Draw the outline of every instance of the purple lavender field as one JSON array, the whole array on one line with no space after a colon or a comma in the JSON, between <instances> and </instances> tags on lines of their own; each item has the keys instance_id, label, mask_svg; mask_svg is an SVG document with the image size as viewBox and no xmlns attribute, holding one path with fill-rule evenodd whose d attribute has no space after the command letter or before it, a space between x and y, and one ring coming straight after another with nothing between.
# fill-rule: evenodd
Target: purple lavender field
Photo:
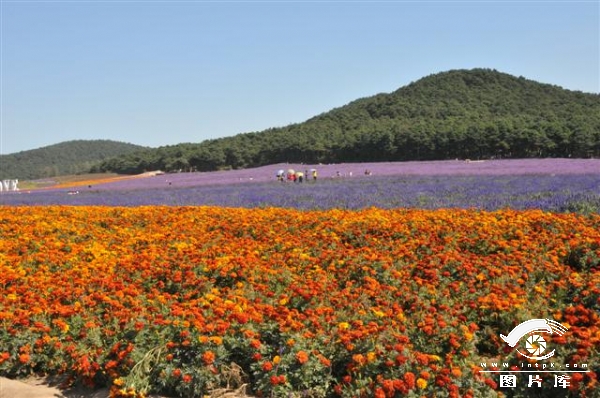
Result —
<instances>
[{"instance_id":1,"label":"purple lavender field","mask_svg":"<svg viewBox=\"0 0 600 398\"><path fill-rule=\"evenodd\" d=\"M170 174L136 178L77 188L32 191L6 192L0 195L0 205L95 205L118 206L163 205L201 205L235 207L290 207L302 209L321 209L336 208L357 209L369 207L392 208L400 207L433 209L458 207L491 210L503 208L528 209L535 208L550 211L598 212L600 208L600 159L526 159L522 160L495 160L479 162L449 161L315 165L280 164L251 169L202 173ZM304 183L280 182L275 178L278 171L291 169L304 172L314 168L319 172L316 183L309 177Z\"/></svg>"}]
</instances>

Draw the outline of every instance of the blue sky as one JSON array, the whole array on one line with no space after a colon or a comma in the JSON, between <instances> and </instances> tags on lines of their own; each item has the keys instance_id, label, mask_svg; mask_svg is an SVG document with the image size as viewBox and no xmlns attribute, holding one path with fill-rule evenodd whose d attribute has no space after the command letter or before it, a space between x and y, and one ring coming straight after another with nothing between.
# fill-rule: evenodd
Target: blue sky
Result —
<instances>
[{"instance_id":1,"label":"blue sky","mask_svg":"<svg viewBox=\"0 0 600 398\"><path fill-rule=\"evenodd\" d=\"M590 1L146 1L1 1L1 124L0 153L7 154L74 139L110 139L150 146L195 142L296 123L359 98L392 91L428 75L452 69L489 68L570 89L600 93L600 1Z\"/></svg>"}]
</instances>

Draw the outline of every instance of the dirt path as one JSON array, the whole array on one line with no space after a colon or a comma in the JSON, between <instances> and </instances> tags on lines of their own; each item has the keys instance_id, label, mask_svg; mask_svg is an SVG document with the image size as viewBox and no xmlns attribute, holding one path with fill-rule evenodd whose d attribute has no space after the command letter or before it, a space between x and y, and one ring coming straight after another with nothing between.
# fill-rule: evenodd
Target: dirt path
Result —
<instances>
[{"instance_id":1,"label":"dirt path","mask_svg":"<svg viewBox=\"0 0 600 398\"><path fill-rule=\"evenodd\" d=\"M46 379L38 378L31 378L23 380L13 380L0 377L0 398L106 398L110 395L108 389L102 389L94 391L81 389L74 389L65 391L60 389Z\"/></svg>"},{"instance_id":2,"label":"dirt path","mask_svg":"<svg viewBox=\"0 0 600 398\"><path fill-rule=\"evenodd\" d=\"M109 398L109 389L105 388L96 390L91 390L83 388L77 388L65 390L58 389L58 383L49 378L42 378L36 377L20 380L12 380L4 377L0 377L0 398ZM215 391L209 395L212 398L254 398L245 394L245 389L243 385L241 388L236 391L228 390L224 389ZM148 398L166 398L166 397L155 395L149 395Z\"/></svg>"}]
</instances>

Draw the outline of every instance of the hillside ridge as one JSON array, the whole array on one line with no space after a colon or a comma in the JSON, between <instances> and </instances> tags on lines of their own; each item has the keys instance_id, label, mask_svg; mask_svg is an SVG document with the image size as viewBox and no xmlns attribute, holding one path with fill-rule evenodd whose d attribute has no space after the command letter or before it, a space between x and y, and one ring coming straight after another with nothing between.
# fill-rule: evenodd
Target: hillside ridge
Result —
<instances>
[{"instance_id":1,"label":"hillside ridge","mask_svg":"<svg viewBox=\"0 0 600 398\"><path fill-rule=\"evenodd\" d=\"M279 163L325 163L464 159L572 157L583 158L600 156L600 95L569 90L553 85L515 76L492 69L477 68L469 70L458 69L432 74L390 92L357 99L346 104L314 116L301 123L194 143L184 143L153 148L132 147L120 154L112 153L100 159L87 160L66 171L71 172L89 167L84 171L135 174L153 170L176 171L206 171L247 168ZM57 170L51 162L42 166L44 177ZM4 171L9 159L1 157L0 171Z\"/></svg>"},{"instance_id":2,"label":"hillside ridge","mask_svg":"<svg viewBox=\"0 0 600 398\"><path fill-rule=\"evenodd\" d=\"M244 168L284 162L309 163L467 159L552 157L584 157L600 156L600 95L567 90L557 86L514 76L491 69L453 70L430 75L389 93L382 93L359 99L315 116L301 123L202 142L198 144L182 144L151 149L135 155L126 155L105 161L93 170L123 173L138 173L147 170L198 170L203 171Z\"/></svg>"},{"instance_id":3,"label":"hillside ridge","mask_svg":"<svg viewBox=\"0 0 600 398\"><path fill-rule=\"evenodd\" d=\"M107 159L126 154L146 149L142 146L111 140L71 140L38 148L4 155L0 155L0 179L34 179L52 177L60 175L86 173L94 166Z\"/></svg>"}]
</instances>

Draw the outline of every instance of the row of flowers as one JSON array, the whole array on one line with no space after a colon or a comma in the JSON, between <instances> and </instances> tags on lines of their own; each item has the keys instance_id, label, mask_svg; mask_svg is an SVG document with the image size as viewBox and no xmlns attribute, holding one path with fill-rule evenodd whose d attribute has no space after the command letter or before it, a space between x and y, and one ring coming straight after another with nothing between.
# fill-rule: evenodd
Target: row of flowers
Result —
<instances>
[{"instance_id":1,"label":"row of flowers","mask_svg":"<svg viewBox=\"0 0 600 398\"><path fill-rule=\"evenodd\" d=\"M74 382L111 387L113 396L141 396L150 392L195 397L215 390L244 388L256 396L362 396L391 397L411 394L430 396L527 396L527 388L503 390L494 376L479 372L481 363L508 361L514 366L524 361L498 337L529 318L554 318L569 328L567 333L548 342L558 348L554 362L588 364L591 371L573 376L568 391L574 396L591 396L596 389L600 346L600 217L525 211L422 210L302 211L273 208L252 210L205 207L149 207L127 208L89 207L2 208L0 212L0 332L0 374L15 378L35 372L68 374Z\"/></svg>"}]
</instances>

